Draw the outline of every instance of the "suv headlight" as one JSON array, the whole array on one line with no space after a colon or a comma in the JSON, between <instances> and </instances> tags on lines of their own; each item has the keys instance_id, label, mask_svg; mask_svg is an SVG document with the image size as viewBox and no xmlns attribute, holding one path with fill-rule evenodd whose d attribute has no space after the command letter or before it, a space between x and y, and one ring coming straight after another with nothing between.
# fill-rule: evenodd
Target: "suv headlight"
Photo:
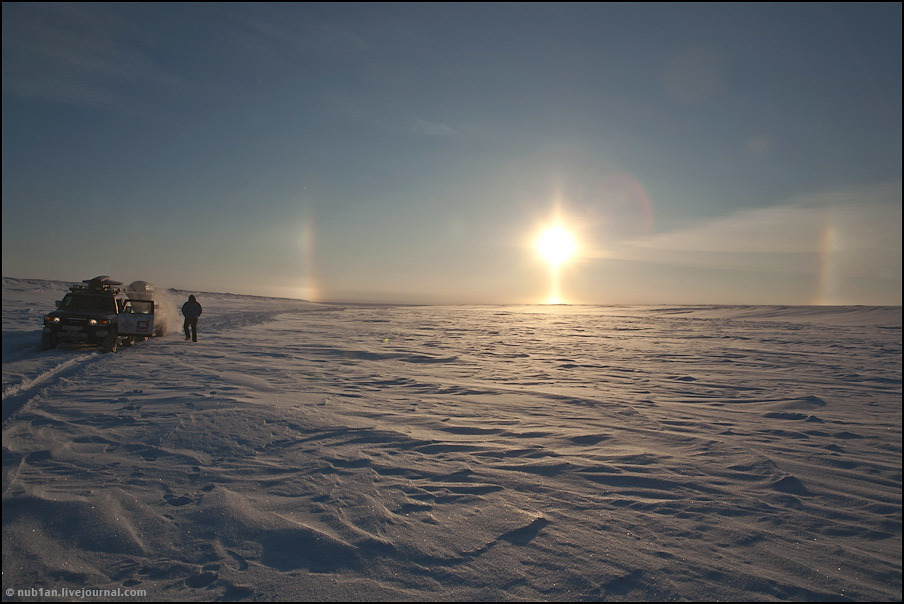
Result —
<instances>
[{"instance_id":1,"label":"suv headlight","mask_svg":"<svg viewBox=\"0 0 904 604\"><path fill-rule=\"evenodd\" d=\"M44 320L45 325L60 323L61 321L60 317L56 316L45 315Z\"/></svg>"}]
</instances>

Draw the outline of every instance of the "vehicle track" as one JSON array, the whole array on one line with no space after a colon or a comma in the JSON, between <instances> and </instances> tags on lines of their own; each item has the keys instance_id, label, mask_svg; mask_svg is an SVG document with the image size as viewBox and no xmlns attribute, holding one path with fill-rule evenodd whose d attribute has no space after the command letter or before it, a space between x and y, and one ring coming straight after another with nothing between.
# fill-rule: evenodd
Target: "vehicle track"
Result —
<instances>
[{"instance_id":1,"label":"vehicle track","mask_svg":"<svg viewBox=\"0 0 904 604\"><path fill-rule=\"evenodd\" d=\"M40 392L52 387L61 378L71 376L76 374L92 364L106 358L103 354L88 354L64 359L57 363L39 369L38 373L30 377L26 377L20 382L4 385L2 395L2 421L4 422L28 402L40 396Z\"/></svg>"}]
</instances>

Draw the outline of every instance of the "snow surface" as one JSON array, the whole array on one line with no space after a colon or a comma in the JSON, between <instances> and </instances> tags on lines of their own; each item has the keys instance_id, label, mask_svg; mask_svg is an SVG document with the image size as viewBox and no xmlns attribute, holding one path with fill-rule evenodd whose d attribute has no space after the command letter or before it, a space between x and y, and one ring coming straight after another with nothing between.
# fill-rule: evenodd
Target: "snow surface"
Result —
<instances>
[{"instance_id":1,"label":"snow surface","mask_svg":"<svg viewBox=\"0 0 904 604\"><path fill-rule=\"evenodd\" d=\"M146 590L141 600L718 600L901 601L901 596L902 308L742 307L343 306L214 293L168 291L175 309L191 293L203 304L198 343L185 342L177 324L168 334L110 354L74 346L39 352L40 319L66 291L65 283L3 278L3 600L38 600L28 588Z\"/></svg>"}]
</instances>

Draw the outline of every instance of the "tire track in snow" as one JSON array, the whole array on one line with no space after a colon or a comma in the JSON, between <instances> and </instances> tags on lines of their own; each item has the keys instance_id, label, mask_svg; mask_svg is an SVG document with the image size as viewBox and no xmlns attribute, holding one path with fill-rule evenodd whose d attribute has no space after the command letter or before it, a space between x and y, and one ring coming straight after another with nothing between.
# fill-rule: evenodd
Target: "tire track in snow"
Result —
<instances>
[{"instance_id":1,"label":"tire track in snow","mask_svg":"<svg viewBox=\"0 0 904 604\"><path fill-rule=\"evenodd\" d=\"M99 355L89 355L70 358L41 371L35 376L31 378L25 378L21 382L5 386L2 393L2 421L4 422L29 401L36 397L36 393L39 389L51 387L56 381L65 376L71 375L81 368L106 357Z\"/></svg>"}]
</instances>

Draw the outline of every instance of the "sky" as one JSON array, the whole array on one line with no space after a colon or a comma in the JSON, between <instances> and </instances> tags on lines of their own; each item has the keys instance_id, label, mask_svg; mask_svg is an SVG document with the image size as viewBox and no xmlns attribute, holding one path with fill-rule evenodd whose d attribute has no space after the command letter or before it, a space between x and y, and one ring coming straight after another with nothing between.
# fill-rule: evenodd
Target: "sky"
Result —
<instances>
[{"instance_id":1,"label":"sky","mask_svg":"<svg viewBox=\"0 0 904 604\"><path fill-rule=\"evenodd\" d=\"M572 303L577 304L902 304L902 9L900 3L802 4L487 3L465 4L2 3L2 276L77 281L99 275L181 289L347 302L438 304ZM555 266L537 251L536 240L554 223L572 235L575 255Z\"/></svg>"}]
</instances>

